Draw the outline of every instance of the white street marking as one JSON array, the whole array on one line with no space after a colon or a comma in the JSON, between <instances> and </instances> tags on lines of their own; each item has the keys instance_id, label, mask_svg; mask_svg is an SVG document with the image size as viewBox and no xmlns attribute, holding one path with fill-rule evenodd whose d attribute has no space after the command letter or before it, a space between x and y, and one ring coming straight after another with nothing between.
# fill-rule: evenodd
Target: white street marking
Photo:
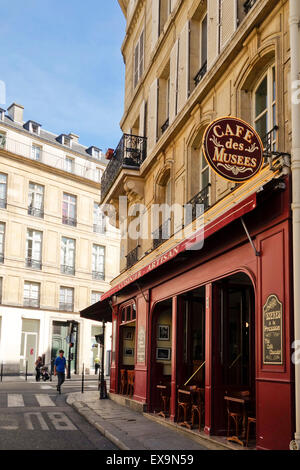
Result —
<instances>
[{"instance_id":1,"label":"white street marking","mask_svg":"<svg viewBox=\"0 0 300 470\"><path fill-rule=\"evenodd\" d=\"M8 394L8 407L24 407L24 401L22 395L18 394Z\"/></svg>"},{"instance_id":2,"label":"white street marking","mask_svg":"<svg viewBox=\"0 0 300 470\"><path fill-rule=\"evenodd\" d=\"M38 402L41 407L49 407L56 406L56 405L51 399L48 395L36 394L35 396Z\"/></svg>"},{"instance_id":3,"label":"white street marking","mask_svg":"<svg viewBox=\"0 0 300 470\"><path fill-rule=\"evenodd\" d=\"M48 389L52 389L54 388L48 385L41 385L41 389L45 389L44 390Z\"/></svg>"},{"instance_id":4,"label":"white street marking","mask_svg":"<svg viewBox=\"0 0 300 470\"><path fill-rule=\"evenodd\" d=\"M36 417L39 423L42 430L49 430L49 428L46 423L41 413L37 412L28 412L30 413L25 413L24 416L26 427L29 430L34 430L34 428L33 424L31 420L31 417Z\"/></svg>"},{"instance_id":5,"label":"white street marking","mask_svg":"<svg viewBox=\"0 0 300 470\"><path fill-rule=\"evenodd\" d=\"M56 412L52 413L47 413L47 414L52 423L56 430L72 431L74 430L76 431L77 429L65 414Z\"/></svg>"},{"instance_id":6,"label":"white street marking","mask_svg":"<svg viewBox=\"0 0 300 470\"><path fill-rule=\"evenodd\" d=\"M1 413L0 418L0 429L9 430L17 430L19 427L17 419L11 416L7 415L2 415Z\"/></svg>"}]
</instances>

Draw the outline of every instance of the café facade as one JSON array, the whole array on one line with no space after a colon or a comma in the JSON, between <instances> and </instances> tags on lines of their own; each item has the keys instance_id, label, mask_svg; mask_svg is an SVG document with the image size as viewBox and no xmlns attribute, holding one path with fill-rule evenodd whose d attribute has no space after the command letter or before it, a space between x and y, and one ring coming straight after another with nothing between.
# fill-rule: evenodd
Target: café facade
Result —
<instances>
[{"instance_id":1,"label":"caf\u00e9 facade","mask_svg":"<svg viewBox=\"0 0 300 470\"><path fill-rule=\"evenodd\" d=\"M179 241L172 237L160 245L160 251L149 255L134 266L130 272L101 297L101 301L81 312L80 316L112 322L112 356L110 380L110 396L125 395L147 412L160 414L171 421L179 421L179 390L196 383L203 391L201 420L203 433L213 436L227 435L228 413L225 396L238 392L249 392L252 404L251 415L255 420L253 445L258 449L288 449L294 430L294 382L291 346L293 339L291 225L291 190L290 177L281 157L277 157L262 167L256 177L239 186L228 196L205 211L202 226L196 230L191 223L189 235ZM134 371L134 385L129 386L124 375L128 371ZM165 402L159 387L164 384L168 392Z\"/></svg>"}]
</instances>

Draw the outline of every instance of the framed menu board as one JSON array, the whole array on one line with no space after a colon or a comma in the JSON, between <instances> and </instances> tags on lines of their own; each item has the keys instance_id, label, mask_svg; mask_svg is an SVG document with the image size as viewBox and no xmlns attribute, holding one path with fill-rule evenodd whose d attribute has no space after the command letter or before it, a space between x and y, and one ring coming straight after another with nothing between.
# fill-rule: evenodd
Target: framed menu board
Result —
<instances>
[{"instance_id":1,"label":"framed menu board","mask_svg":"<svg viewBox=\"0 0 300 470\"><path fill-rule=\"evenodd\" d=\"M283 329L282 322L282 317L283 311L282 304L276 295L274 293L268 297L263 309L263 364L275 364L279 365L283 363L282 329Z\"/></svg>"}]
</instances>

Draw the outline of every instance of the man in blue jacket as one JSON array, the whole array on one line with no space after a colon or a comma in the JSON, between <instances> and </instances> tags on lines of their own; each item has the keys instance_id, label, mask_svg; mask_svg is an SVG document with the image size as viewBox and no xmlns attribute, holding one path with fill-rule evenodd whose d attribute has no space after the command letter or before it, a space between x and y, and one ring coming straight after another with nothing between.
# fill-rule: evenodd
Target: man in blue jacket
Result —
<instances>
[{"instance_id":1,"label":"man in blue jacket","mask_svg":"<svg viewBox=\"0 0 300 470\"><path fill-rule=\"evenodd\" d=\"M61 395L61 386L65 380L65 369L67 369L66 360L64 356L64 352L63 350L59 350L59 355L56 359L54 365L54 373L55 377L57 374L58 380L57 390Z\"/></svg>"}]
</instances>

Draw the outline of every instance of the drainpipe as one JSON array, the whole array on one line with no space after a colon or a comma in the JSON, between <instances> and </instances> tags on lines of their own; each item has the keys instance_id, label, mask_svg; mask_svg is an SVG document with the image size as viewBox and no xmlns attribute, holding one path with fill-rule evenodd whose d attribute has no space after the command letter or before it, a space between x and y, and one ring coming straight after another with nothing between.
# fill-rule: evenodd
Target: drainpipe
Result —
<instances>
[{"instance_id":1,"label":"drainpipe","mask_svg":"<svg viewBox=\"0 0 300 470\"><path fill-rule=\"evenodd\" d=\"M300 70L300 31L299 27L300 21L300 1L290 0L290 40L291 62L291 91L292 129L292 184L293 188L292 199L293 242L293 264L294 286L294 339L300 341L300 291L299 287L300 283L300 131L300 115L299 92L295 100L295 89L299 90ZM290 448L294 450L300 450L300 363L298 359L295 364L295 419L296 431L294 436L295 440L291 442ZM295 343L296 347L300 343Z\"/></svg>"}]
</instances>

